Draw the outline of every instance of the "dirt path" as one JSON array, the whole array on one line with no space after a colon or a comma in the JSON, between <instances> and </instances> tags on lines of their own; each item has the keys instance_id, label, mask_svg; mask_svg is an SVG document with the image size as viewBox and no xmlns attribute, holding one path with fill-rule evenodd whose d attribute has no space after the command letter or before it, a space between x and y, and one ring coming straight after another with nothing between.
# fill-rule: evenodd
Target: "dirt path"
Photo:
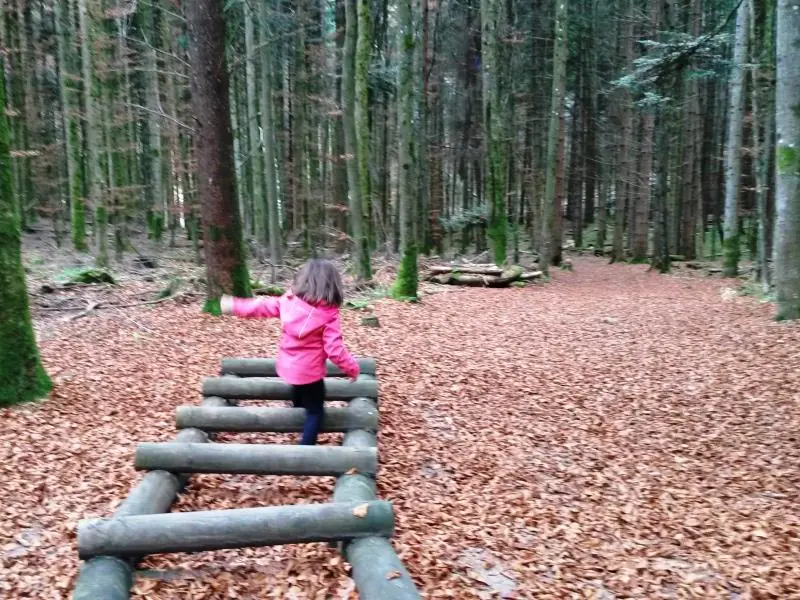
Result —
<instances>
[{"instance_id":1,"label":"dirt path","mask_svg":"<svg viewBox=\"0 0 800 600\"><path fill-rule=\"evenodd\" d=\"M379 358L382 415L380 492L399 512L397 546L427 597L609 598L800 598L800 326L773 323L770 306L722 292L730 281L649 275L644 267L609 266L595 259L581 259L574 273L558 273L552 284L517 290L457 290L428 297L422 305L377 304L382 329L358 328L356 314L346 313L346 337L353 350ZM98 315L62 325L42 346L46 365L59 383L52 399L43 405L0 411L0 598L66 598L77 570L73 528L78 518L109 515L138 476L131 467L135 442L170 439L174 406L198 402L199 377L215 373L221 355L272 355L278 330L275 323L213 319L197 313L197 306L166 305ZM343 563L324 545L151 557L134 597L158 599L265 598L345 598L354 593ZM329 498L332 482L286 478L199 476L179 504L179 510L282 504Z\"/></svg>"}]
</instances>

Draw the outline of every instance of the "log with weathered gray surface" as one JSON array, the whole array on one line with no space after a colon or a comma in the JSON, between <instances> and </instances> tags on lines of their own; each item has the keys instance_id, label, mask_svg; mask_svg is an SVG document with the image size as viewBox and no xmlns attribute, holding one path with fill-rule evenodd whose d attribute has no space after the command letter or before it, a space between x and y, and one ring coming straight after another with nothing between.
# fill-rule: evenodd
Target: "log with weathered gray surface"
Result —
<instances>
[{"instance_id":1,"label":"log with weathered gray surface","mask_svg":"<svg viewBox=\"0 0 800 600\"><path fill-rule=\"evenodd\" d=\"M204 378L202 390L204 396L216 396L228 399L290 400L292 396L292 386L279 378L259 377L238 378L225 376ZM378 382L371 376L361 376L355 381L338 378L325 378L326 400L351 400L358 397L378 398Z\"/></svg>"},{"instance_id":2,"label":"log with weathered gray surface","mask_svg":"<svg viewBox=\"0 0 800 600\"><path fill-rule=\"evenodd\" d=\"M190 406L177 407L176 421L178 428L193 427L213 432L267 432L286 433L302 431L306 413L303 408L267 407L224 407L214 408ZM379 419L377 410L372 402L362 398L356 398L346 407L326 407L321 432L345 432L357 429L377 431Z\"/></svg>"},{"instance_id":3,"label":"log with weathered gray surface","mask_svg":"<svg viewBox=\"0 0 800 600\"><path fill-rule=\"evenodd\" d=\"M420 600L421 596L389 540L381 537L368 537L348 542L345 546L344 553L345 557L352 567L352 576L361 600Z\"/></svg>"},{"instance_id":4,"label":"log with weathered gray surface","mask_svg":"<svg viewBox=\"0 0 800 600\"><path fill-rule=\"evenodd\" d=\"M367 503L332 503L162 514L82 521L78 525L78 548L81 559L102 555L125 557L174 552L194 552L207 550L358 539L362 537L391 536L394 528L394 517L391 503L383 501L375 501Z\"/></svg>"},{"instance_id":5,"label":"log with weathered gray surface","mask_svg":"<svg viewBox=\"0 0 800 600\"><path fill-rule=\"evenodd\" d=\"M237 375L241 377L277 377L277 360L273 358L223 358L221 365L221 374ZM376 362L374 358L362 357L357 358L361 374L374 376L376 372ZM326 361L327 377L340 377L345 374L330 361Z\"/></svg>"},{"instance_id":6,"label":"log with weathered gray surface","mask_svg":"<svg viewBox=\"0 0 800 600\"><path fill-rule=\"evenodd\" d=\"M142 443L136 448L135 468L148 470L159 469L174 472L251 474L270 475L298 475L339 476L352 469L368 474L375 474L377 467L377 448L347 448L336 446L314 446L271 444L222 444Z\"/></svg>"},{"instance_id":7,"label":"log with weathered gray surface","mask_svg":"<svg viewBox=\"0 0 800 600\"><path fill-rule=\"evenodd\" d=\"M73 592L72 600L128 600L133 577L133 569L137 556L124 560L108 556L97 556L84 564L81 568ZM115 518L162 513L167 512L188 479L188 475L180 473L176 474L160 470L148 472L131 492L115 513ZM185 429L176 436L176 440L181 443L201 444L207 441L208 437L204 432L197 429ZM218 398L205 398L204 405L218 406L226 401Z\"/></svg>"}]
</instances>

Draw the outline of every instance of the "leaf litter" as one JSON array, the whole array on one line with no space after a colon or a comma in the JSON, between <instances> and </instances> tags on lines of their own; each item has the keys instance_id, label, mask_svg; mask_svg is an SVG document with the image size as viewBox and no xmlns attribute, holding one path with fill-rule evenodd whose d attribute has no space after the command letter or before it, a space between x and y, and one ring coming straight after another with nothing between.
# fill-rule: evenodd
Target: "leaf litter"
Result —
<instances>
[{"instance_id":1,"label":"leaf litter","mask_svg":"<svg viewBox=\"0 0 800 600\"><path fill-rule=\"evenodd\" d=\"M709 279L658 276L641 267L613 265L589 258L578 260L574 273L556 273L551 283L521 289L469 290L426 296L420 305L379 301L374 308L383 328L358 327L358 313L344 312L346 341L356 353L378 358L381 398L379 496L394 503L397 521L394 545L425 598L800 598L800 469L800 326L772 322L772 308L749 298L721 295L722 282ZM68 599L78 570L74 527L81 518L110 516L141 476L132 469L136 443L174 439L174 407L199 402L200 377L216 373L221 356L273 356L279 327L273 322L213 318L199 313L198 304L167 303L118 311L95 312L80 320L54 323L40 346L44 360L57 385L49 401L0 411L0 598ZM139 599L294 598L357 598L348 568L325 543L147 557L132 596ZM334 481L323 478L196 475L173 509L183 511L329 501ZM294 438L278 434L224 434L219 441L283 442ZM339 443L339 434L324 434L321 443Z\"/></svg>"}]
</instances>

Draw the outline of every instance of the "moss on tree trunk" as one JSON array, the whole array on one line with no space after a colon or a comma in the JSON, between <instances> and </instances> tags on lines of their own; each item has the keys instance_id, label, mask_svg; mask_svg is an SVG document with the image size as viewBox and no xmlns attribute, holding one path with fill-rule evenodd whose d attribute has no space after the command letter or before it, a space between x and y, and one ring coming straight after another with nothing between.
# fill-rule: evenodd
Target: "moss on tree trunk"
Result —
<instances>
[{"instance_id":1,"label":"moss on tree trunk","mask_svg":"<svg viewBox=\"0 0 800 600\"><path fill-rule=\"evenodd\" d=\"M776 199L775 264L774 279L777 301L777 320L800 319L800 72L797 67L800 56L800 0L779 0L777 7L777 51L776 122Z\"/></svg>"},{"instance_id":2,"label":"moss on tree trunk","mask_svg":"<svg viewBox=\"0 0 800 600\"><path fill-rule=\"evenodd\" d=\"M52 385L41 364L29 313L28 298L21 256L21 228L20 213L15 203L13 191L9 125L4 111L0 111L0 407L32 400L43 396L51 389ZM6 107L5 88L0 84L0 107Z\"/></svg>"},{"instance_id":3,"label":"moss on tree trunk","mask_svg":"<svg viewBox=\"0 0 800 600\"><path fill-rule=\"evenodd\" d=\"M250 296L250 282L245 257L233 159L233 141L229 105L229 82L225 51L225 27L222 0L198 0L187 5L187 19L190 43L190 64L195 74L192 78L192 109L197 123L196 152L198 167L197 187L202 209L207 279L207 299L204 310L216 314L219 310L219 296L224 293L242 296Z\"/></svg>"}]
</instances>

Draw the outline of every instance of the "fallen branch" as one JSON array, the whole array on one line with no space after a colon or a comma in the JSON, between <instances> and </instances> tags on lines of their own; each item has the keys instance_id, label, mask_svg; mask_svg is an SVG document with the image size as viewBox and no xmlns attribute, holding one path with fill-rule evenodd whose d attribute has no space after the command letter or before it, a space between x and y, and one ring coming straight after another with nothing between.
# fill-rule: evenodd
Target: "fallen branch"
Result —
<instances>
[{"instance_id":1,"label":"fallen branch","mask_svg":"<svg viewBox=\"0 0 800 600\"><path fill-rule=\"evenodd\" d=\"M70 321L74 321L83 317L89 314L90 312L98 307L100 303L89 302L85 310L75 315L71 316L68 320Z\"/></svg>"},{"instance_id":2,"label":"fallen branch","mask_svg":"<svg viewBox=\"0 0 800 600\"><path fill-rule=\"evenodd\" d=\"M153 305L176 299L188 294L188 291L177 294L154 300L144 301L136 303L124 304L121 305L102 302L90 303L91 308L87 308L82 314L72 317L72 321L83 316L92 310L119 309L132 308L149 305ZM50 312L66 312L80 310L75 307L38 307L38 310Z\"/></svg>"}]
</instances>

